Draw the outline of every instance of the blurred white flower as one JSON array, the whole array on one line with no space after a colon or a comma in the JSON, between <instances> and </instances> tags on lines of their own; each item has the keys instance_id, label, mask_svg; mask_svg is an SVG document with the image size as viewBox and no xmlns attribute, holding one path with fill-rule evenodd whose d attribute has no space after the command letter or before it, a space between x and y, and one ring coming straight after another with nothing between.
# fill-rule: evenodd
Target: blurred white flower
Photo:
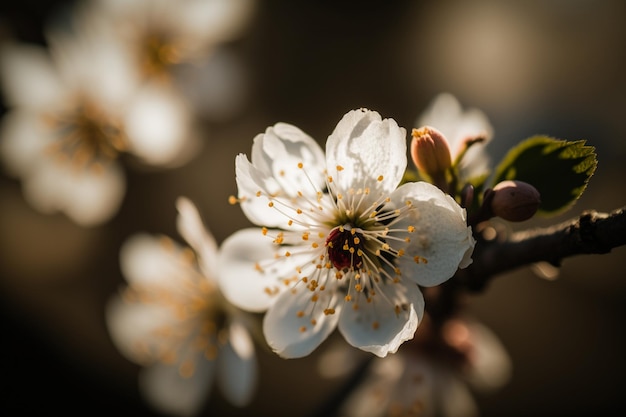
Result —
<instances>
[{"instance_id":1,"label":"blurred white flower","mask_svg":"<svg viewBox=\"0 0 626 417\"><path fill-rule=\"evenodd\" d=\"M474 417L480 415L479 410L474 398L474 392L487 392L502 387L511 378L511 360L502 344L492 332L483 325L473 320L455 318L443 327L443 336L448 346L438 345L428 345L433 341L416 340L404 345L398 354L384 358L376 358L357 387L347 398L341 407L338 416L343 417L383 417L387 416L454 417Z\"/></svg>"},{"instance_id":2,"label":"blurred white flower","mask_svg":"<svg viewBox=\"0 0 626 417\"><path fill-rule=\"evenodd\" d=\"M222 45L240 35L251 17L256 3L251 0L92 0L98 14L92 23L113 34L119 43L119 48L124 50L145 80L158 83L163 87L169 87L181 94L202 114L219 118L234 110L242 101L245 77L240 64L233 55L220 50Z\"/></svg>"},{"instance_id":3,"label":"blurred white flower","mask_svg":"<svg viewBox=\"0 0 626 417\"><path fill-rule=\"evenodd\" d=\"M466 224L465 211L450 197L434 186L424 182L399 185L406 168L406 131L390 119L381 120L379 113L362 109L347 112L327 140L326 155L313 139L292 125L278 123L255 138L252 150L252 163L242 154L236 157L236 178L240 202L245 215L262 229L243 229L225 240L221 254L220 271L224 295L237 306L252 311L268 311L264 318L264 334L271 348L283 357L301 357L309 354L337 327L351 345L380 356L395 352L403 342L412 338L423 315L424 301L418 285L435 286L449 279L457 269L469 265L474 243L471 231Z\"/></svg>"},{"instance_id":4,"label":"blurred white flower","mask_svg":"<svg viewBox=\"0 0 626 417\"><path fill-rule=\"evenodd\" d=\"M176 415L195 415L208 398L214 378L227 399L236 405L243 406L251 399L256 383L256 358L252 341L240 312L228 304L221 294L215 277L216 269L217 246L213 238L203 226L196 208L189 200L182 198L177 201L179 231L191 247L181 247L168 238L140 234L130 238L121 249L121 268L129 284L121 294L113 297L107 308L107 323L113 342L128 359L144 366L139 373L140 388L148 402L161 411Z\"/></svg>"},{"instance_id":5,"label":"blurred white flower","mask_svg":"<svg viewBox=\"0 0 626 417\"><path fill-rule=\"evenodd\" d=\"M140 84L140 78L117 42L105 32L88 26L89 15L78 14L73 21L74 33L56 26L48 30L49 51L41 47L11 42L0 46L0 79L9 111L2 120L0 144L0 157L8 172L22 180L26 199L35 207L44 212L62 211L80 225L94 225L104 222L117 212L125 192L125 178L117 157L124 153L132 155L149 165L170 166L180 162L180 158L188 155L192 145L190 118L185 103L165 89Z\"/></svg>"},{"instance_id":6,"label":"blurred white flower","mask_svg":"<svg viewBox=\"0 0 626 417\"><path fill-rule=\"evenodd\" d=\"M456 97L448 93L441 93L434 98L427 108L416 120L416 126L432 126L442 133L449 142L452 160L456 160L465 148L467 141L480 136L484 138L483 142L475 144L469 148L463 157L459 166L461 178L467 179L488 173L489 167L489 159L484 147L491 139L493 135L493 129L486 115L480 110L473 108L464 110Z\"/></svg>"}]
</instances>

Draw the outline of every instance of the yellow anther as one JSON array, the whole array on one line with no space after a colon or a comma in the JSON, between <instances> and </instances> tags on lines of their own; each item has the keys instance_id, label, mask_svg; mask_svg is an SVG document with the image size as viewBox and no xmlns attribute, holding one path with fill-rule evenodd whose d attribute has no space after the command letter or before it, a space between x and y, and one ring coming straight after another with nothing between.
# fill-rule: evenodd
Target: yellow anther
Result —
<instances>
[{"instance_id":1,"label":"yellow anther","mask_svg":"<svg viewBox=\"0 0 626 417\"><path fill-rule=\"evenodd\" d=\"M301 310L296 313L297 317L301 318L302 317L303 317L305 313L303 313L305 312Z\"/></svg>"},{"instance_id":2,"label":"yellow anther","mask_svg":"<svg viewBox=\"0 0 626 417\"><path fill-rule=\"evenodd\" d=\"M301 326L299 330L302 334L303 333L306 331L306 326Z\"/></svg>"},{"instance_id":3,"label":"yellow anther","mask_svg":"<svg viewBox=\"0 0 626 417\"><path fill-rule=\"evenodd\" d=\"M316 242L313 242L311 246L314 248L318 248L319 246L320 245Z\"/></svg>"},{"instance_id":4,"label":"yellow anther","mask_svg":"<svg viewBox=\"0 0 626 417\"><path fill-rule=\"evenodd\" d=\"M262 193L260 190L256 192L256 196L259 197L263 194Z\"/></svg>"},{"instance_id":5,"label":"yellow anther","mask_svg":"<svg viewBox=\"0 0 626 417\"><path fill-rule=\"evenodd\" d=\"M238 199L234 196L233 195L229 196L228 200L229 204L234 205L238 203Z\"/></svg>"},{"instance_id":6,"label":"yellow anther","mask_svg":"<svg viewBox=\"0 0 626 417\"><path fill-rule=\"evenodd\" d=\"M297 214L302 214L303 211L300 209L298 209L296 210Z\"/></svg>"},{"instance_id":7,"label":"yellow anther","mask_svg":"<svg viewBox=\"0 0 626 417\"><path fill-rule=\"evenodd\" d=\"M274 203L270 201L268 204L269 207L273 207L274 205Z\"/></svg>"},{"instance_id":8,"label":"yellow anther","mask_svg":"<svg viewBox=\"0 0 626 417\"><path fill-rule=\"evenodd\" d=\"M372 324L372 328L375 330L377 330L380 326L379 322L378 321L374 321Z\"/></svg>"},{"instance_id":9,"label":"yellow anther","mask_svg":"<svg viewBox=\"0 0 626 417\"><path fill-rule=\"evenodd\" d=\"M345 301L348 302L352 300L352 299L351 295L346 295L344 298Z\"/></svg>"},{"instance_id":10,"label":"yellow anther","mask_svg":"<svg viewBox=\"0 0 626 417\"><path fill-rule=\"evenodd\" d=\"M354 237L353 242L356 246L357 245L360 243L360 239L357 235L357 237Z\"/></svg>"},{"instance_id":11,"label":"yellow anther","mask_svg":"<svg viewBox=\"0 0 626 417\"><path fill-rule=\"evenodd\" d=\"M264 236L267 235L268 231L269 230L265 227L262 227L262 233Z\"/></svg>"},{"instance_id":12,"label":"yellow anther","mask_svg":"<svg viewBox=\"0 0 626 417\"><path fill-rule=\"evenodd\" d=\"M379 182L383 180L384 179L383 175L379 175L377 179L378 182L379 180Z\"/></svg>"},{"instance_id":13,"label":"yellow anther","mask_svg":"<svg viewBox=\"0 0 626 417\"><path fill-rule=\"evenodd\" d=\"M303 163L301 162L299 162L297 166L298 166L298 168L302 169L303 167Z\"/></svg>"},{"instance_id":14,"label":"yellow anther","mask_svg":"<svg viewBox=\"0 0 626 417\"><path fill-rule=\"evenodd\" d=\"M324 310L324 314L327 315L331 315L335 313L335 309L333 308L328 308Z\"/></svg>"},{"instance_id":15,"label":"yellow anther","mask_svg":"<svg viewBox=\"0 0 626 417\"><path fill-rule=\"evenodd\" d=\"M336 167L337 171L342 171L344 169L341 165L337 165Z\"/></svg>"},{"instance_id":16,"label":"yellow anther","mask_svg":"<svg viewBox=\"0 0 626 417\"><path fill-rule=\"evenodd\" d=\"M409 226L408 226L407 230L410 234L411 233L415 232L415 227L411 225Z\"/></svg>"}]
</instances>

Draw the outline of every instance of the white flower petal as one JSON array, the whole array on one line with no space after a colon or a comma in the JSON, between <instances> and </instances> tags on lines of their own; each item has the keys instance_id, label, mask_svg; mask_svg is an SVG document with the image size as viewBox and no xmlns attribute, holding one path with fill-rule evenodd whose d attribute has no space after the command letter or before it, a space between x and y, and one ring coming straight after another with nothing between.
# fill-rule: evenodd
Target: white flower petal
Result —
<instances>
[{"instance_id":1,"label":"white flower petal","mask_svg":"<svg viewBox=\"0 0 626 417\"><path fill-rule=\"evenodd\" d=\"M139 376L139 382L141 391L148 401L156 408L165 413L184 416L193 416L198 412L209 396L215 371L215 362L206 360L200 352L195 359L195 369L193 374L186 378L180 375L177 364L171 365L157 363L141 370Z\"/></svg>"},{"instance_id":2,"label":"white flower petal","mask_svg":"<svg viewBox=\"0 0 626 417\"><path fill-rule=\"evenodd\" d=\"M324 174L325 162L323 151L315 141L295 126L283 123L279 123L266 129L266 133L255 136L250 163L243 154L236 157L236 178L242 210L253 223L269 227L287 227L288 218L269 205L271 195L273 199L285 199L294 198L299 194L312 197L324 188L325 180Z\"/></svg>"},{"instance_id":3,"label":"white flower petal","mask_svg":"<svg viewBox=\"0 0 626 417\"><path fill-rule=\"evenodd\" d=\"M169 239L166 243L158 237L141 233L129 237L122 246L120 252L120 261L122 272L131 285L146 288L163 288L178 292L183 290L180 286L180 280L194 272L189 264L181 263L175 252L180 247Z\"/></svg>"},{"instance_id":4,"label":"white flower petal","mask_svg":"<svg viewBox=\"0 0 626 417\"><path fill-rule=\"evenodd\" d=\"M275 190L267 189L271 192L281 191L288 196L296 196L299 191L306 195L313 196L322 189L325 183L324 171L325 167L325 158L322 150L315 140L295 126L284 123L277 123L272 127L268 127L263 135L258 135L254 140L251 159L253 165L269 175L276 181L279 188ZM299 163L303 164L303 169L299 168Z\"/></svg>"},{"instance_id":5,"label":"white flower petal","mask_svg":"<svg viewBox=\"0 0 626 417\"><path fill-rule=\"evenodd\" d=\"M261 261L274 258L276 247L268 237L263 235L260 229L256 228L241 229L225 239L220 248L218 267L218 277L220 289L225 297L236 306L248 311L259 312L264 311L277 300L275 292L282 291L287 288L278 281L277 277L289 271L292 276L296 265L287 261L276 264L277 269L272 267L264 272L260 272L257 267Z\"/></svg>"},{"instance_id":6,"label":"white flower petal","mask_svg":"<svg viewBox=\"0 0 626 417\"><path fill-rule=\"evenodd\" d=\"M280 356L286 358L300 358L308 355L316 349L334 330L341 315L341 303L337 303L335 292L329 290L317 293L320 297L316 303L311 302L312 292L303 285L292 290L283 292L266 313L263 322L263 330L267 343ZM325 314L323 306L335 309L334 314ZM312 308L313 312L309 314Z\"/></svg>"},{"instance_id":7,"label":"white flower petal","mask_svg":"<svg viewBox=\"0 0 626 417\"><path fill-rule=\"evenodd\" d=\"M41 117L32 112L20 110L13 110L2 116L0 131L0 154L4 167L13 175L19 176L26 175L30 172L37 169L39 159L46 148L53 141L52 131L47 128Z\"/></svg>"},{"instance_id":8,"label":"white flower petal","mask_svg":"<svg viewBox=\"0 0 626 417\"><path fill-rule=\"evenodd\" d=\"M175 163L177 158L184 150L187 142L191 139L189 127L191 122L189 111L179 98L169 90L152 85L145 87L135 95L126 112L125 119L125 126L132 152L149 164L158 165L164 165Z\"/></svg>"},{"instance_id":9,"label":"white flower petal","mask_svg":"<svg viewBox=\"0 0 626 417\"><path fill-rule=\"evenodd\" d=\"M272 186L270 177L252 164L243 153L236 157L235 163L236 167L236 181L241 208L244 213L252 223L269 227L273 227L286 226L287 220L284 215L280 213L275 209L269 206L270 199L266 196L272 193L267 191L268 182L271 188L277 189L277 186ZM257 195L259 191L263 192Z\"/></svg>"},{"instance_id":10,"label":"white flower petal","mask_svg":"<svg viewBox=\"0 0 626 417\"><path fill-rule=\"evenodd\" d=\"M163 340L155 330L177 321L176 317L172 314L172 310L163 305L126 301L120 295L116 295L111 298L106 306L106 324L112 340L118 350L127 358L133 362L145 365L150 358L146 356L144 352L157 352L163 345Z\"/></svg>"},{"instance_id":11,"label":"white flower petal","mask_svg":"<svg viewBox=\"0 0 626 417\"><path fill-rule=\"evenodd\" d=\"M380 357L384 357L389 353L395 353L402 343L413 338L415 332L423 317L424 305L424 299L417 285L410 283L406 285L390 283L386 285L377 285L376 290L377 294L371 297L371 302L359 302L358 297L351 302L358 304L358 309L350 308L353 306L346 306L343 311L339 323L339 329L348 343L358 348L375 354Z\"/></svg>"},{"instance_id":12,"label":"white flower petal","mask_svg":"<svg viewBox=\"0 0 626 417\"><path fill-rule=\"evenodd\" d=\"M103 167L101 171L84 171L80 173L71 172L71 168L65 171L66 177L65 200L63 210L77 223L84 226L90 226L100 224L110 219L119 210L126 188L125 179L122 169L116 164L110 164Z\"/></svg>"},{"instance_id":13,"label":"white flower petal","mask_svg":"<svg viewBox=\"0 0 626 417\"><path fill-rule=\"evenodd\" d=\"M504 346L497 336L488 328L484 325L474 320L468 320L466 323L469 331L472 344L471 359L471 365L468 369L466 378L473 388L485 392L492 391L501 387L510 380L512 372L512 361Z\"/></svg>"},{"instance_id":14,"label":"white flower petal","mask_svg":"<svg viewBox=\"0 0 626 417\"><path fill-rule=\"evenodd\" d=\"M64 94L63 86L49 55L44 48L27 44L5 43L0 50L0 78L3 92L6 100L12 105L23 107L32 110L41 110L54 103L58 103Z\"/></svg>"},{"instance_id":15,"label":"white flower petal","mask_svg":"<svg viewBox=\"0 0 626 417\"><path fill-rule=\"evenodd\" d=\"M254 393L257 382L257 378L256 359L253 342L247 330L240 321L233 320L228 329L228 334L229 338L228 343L220 348L219 359L217 365L217 378L218 384L225 396L232 404L242 407L249 403Z\"/></svg>"},{"instance_id":16,"label":"white flower petal","mask_svg":"<svg viewBox=\"0 0 626 417\"><path fill-rule=\"evenodd\" d=\"M404 276L423 286L432 286L440 284L453 276L457 269L469 265L474 245L471 228L466 225L465 210L458 205L452 198L433 185L425 182L406 183L397 189L391 196L392 203L401 207L407 199L413 202L413 210L395 225L401 229L406 229L410 225L415 227L415 231L407 236L412 240L404 246L405 254L397 259L397 264L403 272ZM421 260L416 262L416 255Z\"/></svg>"},{"instance_id":17,"label":"white flower petal","mask_svg":"<svg viewBox=\"0 0 626 417\"><path fill-rule=\"evenodd\" d=\"M107 220L117 212L125 192L125 180L120 167L114 164L103 167L102 171L75 170L73 166L64 165L54 160L40 160L39 165L34 172L29 173L23 181L24 194L29 203L42 212L49 213L59 210L65 213L75 222L84 226L92 226L100 224Z\"/></svg>"},{"instance_id":18,"label":"white flower petal","mask_svg":"<svg viewBox=\"0 0 626 417\"><path fill-rule=\"evenodd\" d=\"M188 0L174 10L177 12L177 29L189 37L193 37L203 39L207 42L215 43L229 40L242 30L242 27L247 23L251 16L256 2L249 0Z\"/></svg>"},{"instance_id":19,"label":"white flower petal","mask_svg":"<svg viewBox=\"0 0 626 417\"><path fill-rule=\"evenodd\" d=\"M333 181L337 184L339 191L345 192L351 189L361 189L369 187L373 198L379 198L381 194L386 195L395 189L402 179L406 166L406 130L398 126L394 119L387 119L381 120L381 116L376 112L363 109L350 111L342 118L328 139L326 145L326 153L328 174L333 177ZM337 166L344 167L339 173Z\"/></svg>"},{"instance_id":20,"label":"white flower petal","mask_svg":"<svg viewBox=\"0 0 626 417\"><path fill-rule=\"evenodd\" d=\"M185 197L179 197L176 202L176 206L179 213L177 220L177 228L179 232L199 256L199 260L206 277L211 280L216 274L217 254L217 244L213 236L205 227L198 211L192 201Z\"/></svg>"}]
</instances>

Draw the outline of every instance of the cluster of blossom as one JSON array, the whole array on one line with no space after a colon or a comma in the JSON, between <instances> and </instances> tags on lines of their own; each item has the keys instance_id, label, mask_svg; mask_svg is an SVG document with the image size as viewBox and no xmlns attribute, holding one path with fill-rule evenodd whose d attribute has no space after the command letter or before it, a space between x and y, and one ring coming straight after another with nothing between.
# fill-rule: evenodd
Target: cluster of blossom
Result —
<instances>
[{"instance_id":1,"label":"cluster of blossom","mask_svg":"<svg viewBox=\"0 0 626 417\"><path fill-rule=\"evenodd\" d=\"M485 173L487 162L483 146L493 134L485 115L476 110L464 112L454 97L444 93L417 119L409 153L406 129L368 109L352 110L342 117L322 148L317 141L293 125L279 122L254 138L250 158L243 154L234 156L238 195L230 198L257 227L238 230L218 247L193 203L182 196L177 202L179 232L190 247L182 247L167 237L133 235L121 249L121 267L128 284L107 306L107 321L114 344L130 359L144 366L138 380L147 400L165 413L192 415L202 407L214 379L224 395L235 405L245 405L253 398L257 379L255 351L247 313L264 313L262 328L265 342L282 358L299 358L311 354L337 329L350 346L375 354L377 360L361 389L346 401L345 415L382 415L395 408L439 415L471 415L476 409L461 376L477 387L499 385L507 378L508 356L487 329L458 317L438 340L457 360L446 360L442 369L440 356L430 356L417 335L418 326L428 327L424 292L443 283L471 263L475 242L462 199L451 188L456 182ZM174 81L172 67L205 54L240 28L251 6L244 0L125 1L104 0L87 2L75 12L71 31L54 28L49 33L50 49L13 43L2 45L2 84L11 108L2 123L1 156L7 169L22 180L25 198L43 212L62 211L82 226L103 223L119 209L125 190L120 154L130 155L149 165L169 167L186 162L197 150L191 106ZM406 180L408 152L423 180ZM371 384L394 390L394 395L373 396ZM448 176L452 165L459 168L453 182ZM495 199L493 207L511 208ZM421 388L409 389L417 380Z\"/></svg>"}]
</instances>

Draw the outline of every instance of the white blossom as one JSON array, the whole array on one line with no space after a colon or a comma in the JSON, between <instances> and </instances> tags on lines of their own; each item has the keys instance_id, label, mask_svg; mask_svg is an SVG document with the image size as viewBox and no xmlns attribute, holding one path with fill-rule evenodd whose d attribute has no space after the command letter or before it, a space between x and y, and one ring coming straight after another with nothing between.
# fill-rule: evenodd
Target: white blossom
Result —
<instances>
[{"instance_id":1,"label":"white blossom","mask_svg":"<svg viewBox=\"0 0 626 417\"><path fill-rule=\"evenodd\" d=\"M450 197L431 184L422 182L399 185L406 168L406 131L390 119L381 120L379 113L363 109L347 112L327 140L325 154L315 141L295 126L279 122L255 138L250 162L243 153L236 158L237 201L248 218L262 229L248 228L235 233L224 242L219 265L224 294L235 305L251 311L266 311L263 328L267 343L282 357L301 357L309 354L337 327L351 345L380 356L395 352L403 342L412 338L423 316L424 300L419 287L438 285L450 278L458 268L468 266L474 245L471 230L466 224L465 211Z\"/></svg>"},{"instance_id":2,"label":"white blossom","mask_svg":"<svg viewBox=\"0 0 626 417\"><path fill-rule=\"evenodd\" d=\"M120 294L113 297L107 308L107 324L114 343L127 358L143 366L139 375L140 389L149 403L161 411L175 415L195 415L208 398L214 380L229 401L238 406L246 405L252 397L256 381L256 363L254 347L241 312L229 305L221 295L216 277L217 246L212 236L204 228L194 205L182 197L177 204L179 212L178 230L192 248L183 247L168 238L142 234L134 235L123 245L120 256L122 271L128 283Z\"/></svg>"},{"instance_id":3,"label":"white blossom","mask_svg":"<svg viewBox=\"0 0 626 417\"><path fill-rule=\"evenodd\" d=\"M73 15L71 31L54 25L47 32L50 48L14 42L3 43L0 48L0 79L9 110L2 120L0 143L0 157L8 172L21 179L26 199L36 208L44 212L62 211L80 225L96 225L107 220L117 212L125 193L125 175L118 158L123 154L131 155L147 165L168 166L175 164L183 154L187 154L192 142L190 119L185 104L168 90L141 83L141 78L116 40L108 33L86 24L94 17L86 13Z\"/></svg>"}]
</instances>

